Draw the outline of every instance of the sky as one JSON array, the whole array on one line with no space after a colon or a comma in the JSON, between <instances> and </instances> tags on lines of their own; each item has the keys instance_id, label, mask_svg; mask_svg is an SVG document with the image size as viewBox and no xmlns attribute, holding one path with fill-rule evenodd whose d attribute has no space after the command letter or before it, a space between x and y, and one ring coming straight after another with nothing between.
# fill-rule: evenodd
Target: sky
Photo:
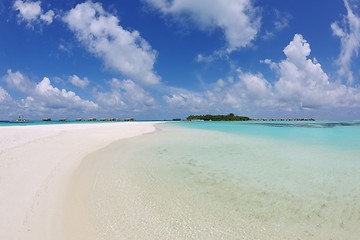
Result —
<instances>
[{"instance_id":1,"label":"sky","mask_svg":"<svg viewBox=\"0 0 360 240\"><path fill-rule=\"evenodd\" d=\"M102 1L0 0L0 120L13 119L23 116L28 119L61 118L117 117L122 118L132 117L143 120L185 118L191 114L226 114L231 113L257 118L313 118L321 120L347 120L360 119L360 0L195 0L106 0Z\"/></svg>"}]
</instances>

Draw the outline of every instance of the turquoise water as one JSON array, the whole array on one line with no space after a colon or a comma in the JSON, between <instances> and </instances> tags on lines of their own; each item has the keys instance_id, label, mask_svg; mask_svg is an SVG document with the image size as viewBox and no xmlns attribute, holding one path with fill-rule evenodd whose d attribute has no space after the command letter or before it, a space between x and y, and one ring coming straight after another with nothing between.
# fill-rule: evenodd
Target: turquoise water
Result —
<instances>
[{"instance_id":1,"label":"turquoise water","mask_svg":"<svg viewBox=\"0 0 360 240\"><path fill-rule=\"evenodd\" d=\"M122 141L113 144L85 160L79 170L82 180L78 190L91 189L85 194L91 220L95 227L98 239L337 239L360 239L360 127L358 122L301 122L295 123L269 122L180 122L160 124L156 133Z\"/></svg>"},{"instance_id":2,"label":"turquoise water","mask_svg":"<svg viewBox=\"0 0 360 240\"><path fill-rule=\"evenodd\" d=\"M360 121L341 121L333 122L329 121L291 122L282 121L276 122L254 122L182 122L176 123L176 125L189 128L210 130L236 134L246 135L267 138L290 141L296 143L296 142L320 145L354 149L360 149Z\"/></svg>"}]
</instances>

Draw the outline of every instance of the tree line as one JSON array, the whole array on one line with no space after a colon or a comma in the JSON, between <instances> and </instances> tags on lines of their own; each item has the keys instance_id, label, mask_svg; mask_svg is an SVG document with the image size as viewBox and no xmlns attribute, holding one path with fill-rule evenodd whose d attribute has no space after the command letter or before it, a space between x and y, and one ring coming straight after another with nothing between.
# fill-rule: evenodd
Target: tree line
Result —
<instances>
[{"instance_id":1,"label":"tree line","mask_svg":"<svg viewBox=\"0 0 360 240\"><path fill-rule=\"evenodd\" d=\"M251 118L244 116L239 116L235 115L232 113L231 113L227 115L209 115L211 114L203 115L191 115L187 117L187 120L190 121L202 120L205 121L247 121L251 120Z\"/></svg>"}]
</instances>

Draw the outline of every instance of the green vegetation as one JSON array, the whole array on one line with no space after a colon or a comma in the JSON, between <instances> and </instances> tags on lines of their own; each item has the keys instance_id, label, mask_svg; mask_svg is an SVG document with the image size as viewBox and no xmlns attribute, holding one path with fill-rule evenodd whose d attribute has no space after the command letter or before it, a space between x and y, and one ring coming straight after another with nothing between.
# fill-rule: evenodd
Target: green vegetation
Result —
<instances>
[{"instance_id":1,"label":"green vegetation","mask_svg":"<svg viewBox=\"0 0 360 240\"><path fill-rule=\"evenodd\" d=\"M244 116L239 116L235 115L232 113L231 113L227 115L209 115L211 114L203 115L191 115L187 117L187 120L190 121L202 120L205 121L247 121L252 120L248 117Z\"/></svg>"}]
</instances>

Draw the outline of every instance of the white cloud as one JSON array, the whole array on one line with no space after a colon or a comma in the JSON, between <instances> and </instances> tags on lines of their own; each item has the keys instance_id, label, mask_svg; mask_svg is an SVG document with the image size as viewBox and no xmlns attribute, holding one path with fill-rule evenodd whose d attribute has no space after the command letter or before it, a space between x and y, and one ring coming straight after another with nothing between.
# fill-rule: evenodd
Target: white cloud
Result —
<instances>
[{"instance_id":1,"label":"white cloud","mask_svg":"<svg viewBox=\"0 0 360 240\"><path fill-rule=\"evenodd\" d=\"M10 99L11 99L11 98L7 91L0 86L0 103L2 103Z\"/></svg>"},{"instance_id":2,"label":"white cloud","mask_svg":"<svg viewBox=\"0 0 360 240\"><path fill-rule=\"evenodd\" d=\"M229 55L227 51L221 50L214 50L212 54L208 55L198 54L195 59L196 62L201 63L209 63L213 62L217 60L225 60L230 62Z\"/></svg>"},{"instance_id":3,"label":"white cloud","mask_svg":"<svg viewBox=\"0 0 360 240\"><path fill-rule=\"evenodd\" d=\"M18 109L15 102L7 91L0 86L0 120L6 119L10 117L8 116L14 116L12 115L19 114L15 111Z\"/></svg>"},{"instance_id":4,"label":"white cloud","mask_svg":"<svg viewBox=\"0 0 360 240\"><path fill-rule=\"evenodd\" d=\"M331 109L353 107L360 107L360 88L355 88L330 80L328 76L323 70L320 64L316 59L312 60L308 58L311 52L310 45L301 35L297 34L287 47L284 50L287 59L282 61L278 64L280 74L279 79L275 84L275 94L279 103L287 104L289 108L294 109L298 108L303 109Z\"/></svg>"},{"instance_id":5,"label":"white cloud","mask_svg":"<svg viewBox=\"0 0 360 240\"><path fill-rule=\"evenodd\" d=\"M175 0L171 1L165 0L146 0L150 5L157 9L163 14L173 16L176 21L184 22L188 19L197 24L200 29L207 30L213 28L220 28L223 32L227 42L227 50L231 52L240 48L248 46L256 37L260 27L260 18L258 15L257 9L252 5L252 0L213 0L210 4L208 0L199 0L195 1L191 0Z\"/></svg>"},{"instance_id":6,"label":"white cloud","mask_svg":"<svg viewBox=\"0 0 360 240\"><path fill-rule=\"evenodd\" d=\"M333 109L347 107L360 107L360 89L347 86L330 80L328 75L324 71L316 59L309 59L311 51L310 45L300 34L296 34L294 38L284 50L286 59L277 64L279 78L274 85L274 96L278 106L285 106L289 109L293 110L300 109Z\"/></svg>"},{"instance_id":7,"label":"white cloud","mask_svg":"<svg viewBox=\"0 0 360 240\"><path fill-rule=\"evenodd\" d=\"M22 21L27 22L28 26L32 26L34 23L42 21L46 23L47 24L51 24L55 15L54 11L50 10L44 14L42 9L40 5L41 5L41 1L30 1L16 0L13 5L13 9L17 11L19 11L18 16L21 22Z\"/></svg>"},{"instance_id":8,"label":"white cloud","mask_svg":"<svg viewBox=\"0 0 360 240\"><path fill-rule=\"evenodd\" d=\"M236 76L225 79L220 79L206 90L201 92L193 92L182 89L171 88L169 93L164 99L170 108L174 109L201 113L216 112L224 113L237 110L243 113L248 113L252 114L259 112L260 116L265 113L273 112L276 117L284 115L290 112L298 116L307 112L312 114L320 112L330 115L335 111L340 111L352 109L358 109L360 106L360 89L352 87L330 80L328 75L324 71L316 59L309 59L311 51L310 45L300 34L296 34L294 38L284 50L286 58L278 63L268 59L263 61L271 67L278 74L278 78L273 84L266 80L262 74L256 73L244 72L238 69Z\"/></svg>"},{"instance_id":9,"label":"white cloud","mask_svg":"<svg viewBox=\"0 0 360 240\"><path fill-rule=\"evenodd\" d=\"M339 65L339 73L340 77L345 77L350 84L354 83L354 78L353 73L351 69L351 62L353 58L358 56L358 52L360 47L360 18L352 11L351 6L348 0L344 0L344 3L347 10L347 16L344 17L342 27L338 21L330 25L332 29L334 35L340 38L341 42L341 49L340 54L337 60L337 64Z\"/></svg>"},{"instance_id":10,"label":"white cloud","mask_svg":"<svg viewBox=\"0 0 360 240\"><path fill-rule=\"evenodd\" d=\"M139 104L149 107L150 106L154 106L155 102L154 98L147 92L142 88L139 86L134 82L130 80L123 80L121 81L117 79L112 79L110 83L114 90L121 91L123 91L123 95L126 100L131 103L136 105Z\"/></svg>"},{"instance_id":11,"label":"white cloud","mask_svg":"<svg viewBox=\"0 0 360 240\"><path fill-rule=\"evenodd\" d=\"M172 108L180 110L203 113L216 112L223 113L227 111L233 111L234 109L248 112L255 107L265 107L272 106L273 103L272 88L271 84L260 74L253 74L244 72L239 69L235 77L230 77L226 79L220 79L218 80L206 90L202 92L192 92L184 89L174 88L170 89L170 94L164 97L165 102Z\"/></svg>"},{"instance_id":12,"label":"white cloud","mask_svg":"<svg viewBox=\"0 0 360 240\"><path fill-rule=\"evenodd\" d=\"M36 103L38 105L51 109L61 109L76 110L91 111L96 110L98 106L94 102L82 99L73 92L72 91L68 91L64 89L61 90L57 88L52 86L49 78L45 77L44 76L43 80L36 85L34 93L30 96Z\"/></svg>"},{"instance_id":13,"label":"white cloud","mask_svg":"<svg viewBox=\"0 0 360 240\"><path fill-rule=\"evenodd\" d=\"M271 69L275 71L276 71L280 70L278 68L278 64L274 62L270 59L266 59L264 60L260 60L260 63L267 64L270 68Z\"/></svg>"},{"instance_id":14,"label":"white cloud","mask_svg":"<svg viewBox=\"0 0 360 240\"><path fill-rule=\"evenodd\" d=\"M241 70L238 74L240 80L243 84L243 88L245 92L248 99L255 100L257 101L257 105L268 105L266 104L272 97L272 87L270 83L264 78L262 74L258 74L242 73Z\"/></svg>"},{"instance_id":15,"label":"white cloud","mask_svg":"<svg viewBox=\"0 0 360 240\"><path fill-rule=\"evenodd\" d=\"M198 54L195 59L196 62L201 63L209 63L214 61L215 57L213 55L207 56L206 56L202 54Z\"/></svg>"},{"instance_id":16,"label":"white cloud","mask_svg":"<svg viewBox=\"0 0 360 240\"><path fill-rule=\"evenodd\" d=\"M107 92L103 92L98 90L99 89L94 89L93 94L96 100L102 108L106 108L110 112L116 111L141 112L153 107L156 103L154 98L146 91L131 80L121 80L114 78L108 82L109 87L110 85L111 90Z\"/></svg>"},{"instance_id":17,"label":"white cloud","mask_svg":"<svg viewBox=\"0 0 360 240\"><path fill-rule=\"evenodd\" d=\"M48 24L51 24L53 21L55 14L53 10L50 10L44 14L43 13L40 17L40 19L44 21Z\"/></svg>"},{"instance_id":18,"label":"white cloud","mask_svg":"<svg viewBox=\"0 0 360 240\"><path fill-rule=\"evenodd\" d=\"M8 87L22 94L22 99L13 99L4 89L0 87L0 101L4 102L7 107L8 114L13 113L21 112L25 115L30 115L42 117L52 115L58 116L59 115L66 115L64 116L84 114L91 112L96 112L98 109L98 105L91 101L82 99L74 92L63 89L59 89L53 86L49 78L45 77L38 83L34 82L20 72L8 70L6 75L3 78ZM5 108L3 105L1 109Z\"/></svg>"},{"instance_id":19,"label":"white cloud","mask_svg":"<svg viewBox=\"0 0 360 240\"><path fill-rule=\"evenodd\" d=\"M76 35L77 39L85 46L88 51L103 59L108 67L128 76L139 82L147 84L156 84L160 82L160 77L155 73L153 68L157 54L145 40L140 35L139 31L128 31L119 25L119 19L115 16L105 11L101 4L88 1L78 5L72 9L64 16L63 20Z\"/></svg>"},{"instance_id":20,"label":"white cloud","mask_svg":"<svg viewBox=\"0 0 360 240\"><path fill-rule=\"evenodd\" d=\"M28 78L18 71L14 72L10 69L7 70L7 75L4 76L3 79L9 88L14 89L23 93L31 92L34 88L35 87L35 83L28 79Z\"/></svg>"},{"instance_id":21,"label":"white cloud","mask_svg":"<svg viewBox=\"0 0 360 240\"><path fill-rule=\"evenodd\" d=\"M17 92L22 94L14 94L19 98L13 99L7 91L0 86L0 118L5 118L18 115L41 117L76 117L99 116L116 116L123 114L145 113L159 106L152 95L138 84L131 80L121 80L114 78L106 82L107 87L111 90L105 91L94 88L92 92L94 101L87 100L83 99L74 92L58 88L53 85L49 78L44 77L40 82L36 83L20 72L8 70L7 74L2 78L13 91L13 94ZM87 78L80 79L77 75L69 76L69 82L71 81L81 87L86 85L88 80Z\"/></svg>"},{"instance_id":22,"label":"white cloud","mask_svg":"<svg viewBox=\"0 0 360 240\"><path fill-rule=\"evenodd\" d=\"M191 91L179 88L170 88L171 91L169 95L163 97L163 98L170 108L175 109L179 111L184 110L186 111L197 112L204 110L204 111L210 108L211 104L211 102L206 100L208 100L205 93L201 93L191 92Z\"/></svg>"},{"instance_id":23,"label":"white cloud","mask_svg":"<svg viewBox=\"0 0 360 240\"><path fill-rule=\"evenodd\" d=\"M33 2L29 2L20 0L16 0L14 3L13 7L14 9L19 11L19 15L18 16L25 21L29 22L37 20L41 14L42 11L40 6L41 2L39 1Z\"/></svg>"},{"instance_id":24,"label":"white cloud","mask_svg":"<svg viewBox=\"0 0 360 240\"><path fill-rule=\"evenodd\" d=\"M279 67L280 77L275 86L276 93L279 100L285 102L304 107L315 108L325 106L330 106L336 102L335 99L331 99L329 92L333 86L329 81L327 74L322 69L320 64L308 58L311 52L309 43L304 39L302 35L296 34L294 38L284 50L284 52L287 58L278 64Z\"/></svg>"},{"instance_id":25,"label":"white cloud","mask_svg":"<svg viewBox=\"0 0 360 240\"><path fill-rule=\"evenodd\" d=\"M80 79L77 75L73 75L69 77L69 80L73 85L83 89L83 87L84 89L87 85L88 87L89 81L87 77L85 77L82 79Z\"/></svg>"}]
</instances>

